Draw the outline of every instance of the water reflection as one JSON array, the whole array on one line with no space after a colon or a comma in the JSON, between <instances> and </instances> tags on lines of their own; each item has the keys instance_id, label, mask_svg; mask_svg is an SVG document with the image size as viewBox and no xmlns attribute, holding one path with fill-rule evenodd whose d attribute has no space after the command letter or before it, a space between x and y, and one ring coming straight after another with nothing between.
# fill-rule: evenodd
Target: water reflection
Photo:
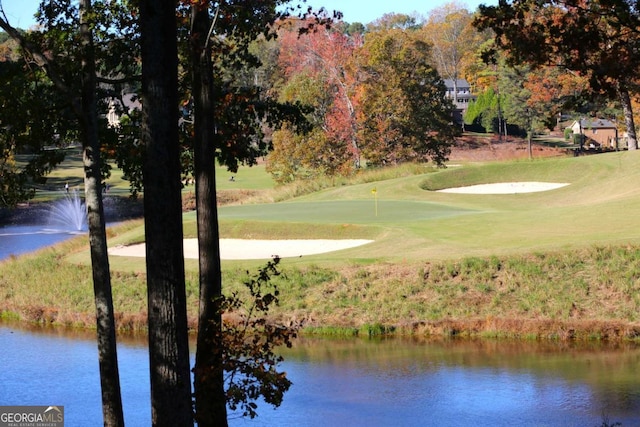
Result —
<instances>
[{"instance_id":1,"label":"water reflection","mask_svg":"<svg viewBox=\"0 0 640 427\"><path fill-rule=\"evenodd\" d=\"M0 325L0 365L2 369L2 378L0 382L0 405L59 405L65 407L66 426L102 426L102 417L99 372L95 335L90 332L74 333L53 329L32 328L28 331ZM150 426L150 410L145 410L150 401L148 363L148 353L143 343L129 340L120 346L118 355L121 374L123 402L127 425L134 426Z\"/></svg>"},{"instance_id":2,"label":"water reflection","mask_svg":"<svg viewBox=\"0 0 640 427\"><path fill-rule=\"evenodd\" d=\"M389 426L404 425L469 426L483 425L500 426L594 426L601 425L603 412L612 421L619 421L626 425L640 425L640 390L636 375L640 353L635 345L606 346L602 344L531 343L495 341L448 341L430 342L408 341L353 341L301 340L294 349L285 352L289 374L296 390L287 395L283 406L277 411L265 411L252 425L289 425L322 426L326 425Z\"/></svg>"},{"instance_id":3,"label":"water reflection","mask_svg":"<svg viewBox=\"0 0 640 427\"><path fill-rule=\"evenodd\" d=\"M608 345L600 344L532 343L492 341L329 340L300 339L293 349L282 349L286 360L284 366L294 384L281 407L276 410L262 404L256 420L232 419L231 426L478 426L601 426L603 413L626 426L640 425L640 379L637 375L640 352L634 344ZM99 426L102 422L97 354L93 332L72 333L57 329L34 329L26 331L14 325L0 325L0 365L3 371L0 386L0 405L64 405L69 426ZM145 339L120 338L119 357L125 417L128 426L144 426L150 424L148 357Z\"/></svg>"}]
</instances>

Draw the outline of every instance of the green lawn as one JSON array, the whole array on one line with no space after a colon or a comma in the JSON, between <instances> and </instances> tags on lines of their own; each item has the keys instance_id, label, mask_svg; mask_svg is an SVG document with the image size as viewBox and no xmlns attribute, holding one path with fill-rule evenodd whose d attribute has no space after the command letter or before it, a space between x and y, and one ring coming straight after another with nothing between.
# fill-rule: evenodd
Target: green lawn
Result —
<instances>
[{"instance_id":1,"label":"green lawn","mask_svg":"<svg viewBox=\"0 0 640 427\"><path fill-rule=\"evenodd\" d=\"M640 210L640 183L639 153L619 152L592 156L478 164L449 168L430 173L356 184L341 185L277 203L249 204L222 207L219 211L223 237L299 238L375 238L375 244L334 254L320 255L308 258L315 261L343 257L369 259L401 259L426 260L498 255L555 249L581 248L596 243L621 243L637 241L640 237L634 218ZM433 191L443 188L504 181L538 181L571 183L566 187L546 192L508 195L478 195L441 193ZM217 167L218 190L260 190L276 192L273 181L261 164L253 167L241 167L237 174ZM82 189L81 157L79 151L71 151L60 168L56 169L38 194L39 198L57 197L65 182ZM126 194L129 186L115 167L109 182L112 194ZM117 238L116 242L143 240L144 232L141 227ZM195 237L195 214L185 214L185 234ZM187 186L184 191L193 191L193 186Z\"/></svg>"},{"instance_id":2,"label":"green lawn","mask_svg":"<svg viewBox=\"0 0 640 427\"><path fill-rule=\"evenodd\" d=\"M33 185L37 189L36 201L47 200L58 197L64 192L65 183L68 183L71 189L77 189L81 192L84 191L84 170L82 164L82 152L78 147L66 150L65 160L48 175L45 183ZM223 190L266 190L274 187L274 182L266 172L264 163L253 166L240 166L236 173L229 172L225 167L216 166L217 188ZM111 176L106 181L112 194L123 196L127 196L129 192L129 182L124 179L122 171L112 164ZM25 165L28 160L28 156L18 156L18 162ZM193 191L194 185L186 185L183 191ZM233 176L233 180L229 179Z\"/></svg>"},{"instance_id":3,"label":"green lawn","mask_svg":"<svg viewBox=\"0 0 640 427\"><path fill-rule=\"evenodd\" d=\"M586 247L594 243L613 243L638 242L640 233L633 218L640 209L640 183L639 153L621 152L584 157L498 163L451 168L434 173L363 184L343 186L314 193L285 202L256 205L227 206L219 209L222 227L237 230L242 227L271 228L276 239L281 232L290 238L292 233L274 224L302 224L311 229L321 224L358 225L367 238L372 233L363 231L369 227L376 229L376 244L347 251L350 258L406 259L427 260ZM429 190L502 181L538 181L571 183L566 187L546 192L504 195L485 195L440 193ZM326 228L319 228L316 238L327 238ZM374 187L377 191L377 215L372 191ZM330 255L320 255L313 258L334 257Z\"/></svg>"},{"instance_id":4,"label":"green lawn","mask_svg":"<svg viewBox=\"0 0 640 427\"><path fill-rule=\"evenodd\" d=\"M216 170L217 188L223 190L241 189L246 190L264 190L274 188L274 182L269 174L266 173L264 163L253 166L240 166L236 173L229 172L226 168L217 166ZM233 181L231 181L230 177L233 177Z\"/></svg>"},{"instance_id":5,"label":"green lawn","mask_svg":"<svg viewBox=\"0 0 640 427\"><path fill-rule=\"evenodd\" d=\"M640 235L636 217L640 211L640 152L621 152L591 156L469 165L414 175L386 173L403 177L371 180L385 171L374 171L332 187L281 202L227 206L219 208L221 236L252 239L367 238L375 243L342 251L283 260L281 304L276 313L304 320L310 326L414 325L419 333L449 333L454 328L471 333L499 334L506 331L519 336L560 337L568 330L580 330L580 336L618 336L635 337L639 311ZM0 263L0 276L6 285L4 310L29 319L35 304L61 308L56 321L74 323L78 310L91 321L90 260L85 236L34 255ZM117 308L143 327L145 266L143 258L110 257ZM439 193L435 189L506 181L538 181L570 183L564 188L538 193L494 195ZM272 194L274 201L291 192L289 188L273 188L262 166L239 173L233 183L219 174L221 190L252 184ZM265 260L222 262L226 293L241 289L245 271L255 271ZM143 221L133 221L110 230L109 245L144 241ZM197 305L198 261L186 260L187 294L192 316ZM196 237L195 212L183 214L185 237Z\"/></svg>"}]
</instances>

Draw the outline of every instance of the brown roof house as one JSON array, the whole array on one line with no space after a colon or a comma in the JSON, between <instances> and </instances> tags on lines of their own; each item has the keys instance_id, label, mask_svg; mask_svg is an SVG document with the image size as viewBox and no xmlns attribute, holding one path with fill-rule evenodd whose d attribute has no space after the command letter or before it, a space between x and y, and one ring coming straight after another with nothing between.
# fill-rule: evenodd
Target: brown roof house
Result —
<instances>
[{"instance_id":1,"label":"brown roof house","mask_svg":"<svg viewBox=\"0 0 640 427\"><path fill-rule=\"evenodd\" d=\"M574 143L580 144L582 148L589 149L601 149L606 150L617 149L618 133L616 123L605 119L591 118L574 121L570 128L572 129L574 137Z\"/></svg>"}]
</instances>

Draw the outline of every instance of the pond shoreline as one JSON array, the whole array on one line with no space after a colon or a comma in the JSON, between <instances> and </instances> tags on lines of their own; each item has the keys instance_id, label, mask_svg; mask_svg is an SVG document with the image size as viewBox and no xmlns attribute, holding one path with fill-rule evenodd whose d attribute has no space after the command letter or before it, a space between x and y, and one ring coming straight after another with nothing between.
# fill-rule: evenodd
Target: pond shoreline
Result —
<instances>
[{"instance_id":1,"label":"pond shoreline","mask_svg":"<svg viewBox=\"0 0 640 427\"><path fill-rule=\"evenodd\" d=\"M574 321L494 318L474 319L424 321L394 325L370 324L341 326L298 323L300 327L298 335L308 337L372 338L376 337L399 338L434 339L462 338L467 339L500 339L530 341L551 341L576 342L591 341L615 343L627 342L640 344L640 324L615 321L576 320ZM24 308L18 313L0 303L0 323L16 324L26 328L83 331L90 333L95 330L95 318L89 313L60 314L56 309L35 306ZM134 314L116 313L116 328L120 336L147 336L146 312ZM188 325L190 334L195 336L197 329L197 317L189 316ZM281 316L271 316L268 321L292 324L297 321L291 318L285 319Z\"/></svg>"},{"instance_id":2,"label":"pond shoreline","mask_svg":"<svg viewBox=\"0 0 640 427\"><path fill-rule=\"evenodd\" d=\"M519 296L511 289L503 291L493 284L490 292L479 293L470 289L461 294L461 289L472 288L475 278L464 279L456 272L455 282L444 286L446 292L457 292L442 304L443 296L433 293L438 284L424 283L419 285L422 290L413 297L402 297L419 286L407 278L419 276L420 265L394 266L395 271L390 271L390 264L366 266L342 266L335 269L304 266L288 267L284 273L287 281L279 284L281 304L272 311L271 320L300 326L302 335L343 336L457 337L568 341L576 340L617 341L640 341L640 324L633 320L633 302L624 305L624 299L613 300L611 308L604 307L611 290L605 289L586 298L568 289L572 303L567 318L544 316L538 313L555 311L554 304L564 307L563 296L545 297L532 311L530 316L514 315L513 306L521 299L528 298L527 289ZM95 314L91 280L91 267L85 263L86 237L81 236L38 251L0 261L0 291L4 296L0 301L0 320L14 320L29 324L89 330L95 329ZM123 259L124 264L112 269L112 278L117 328L122 333L145 334L147 319L144 262ZM197 269L187 269L189 329L194 332L197 326ZM224 272L227 292L241 291L246 269L239 267ZM402 316L397 310L437 309L457 313L432 319L418 313ZM401 296L383 295L383 291L403 292ZM143 267L128 272L123 270L124 265ZM395 290L395 282L404 279L404 286ZM491 307L500 297L506 300L499 306ZM519 280L512 271L508 273L515 283ZM432 277L437 265L431 264ZM507 302L505 293L515 300ZM606 318L612 312L618 318ZM631 313L624 319L619 313ZM301 280L307 282L304 287L300 287ZM349 304L340 302L349 297ZM378 279L378 273L386 275Z\"/></svg>"},{"instance_id":3,"label":"pond shoreline","mask_svg":"<svg viewBox=\"0 0 640 427\"><path fill-rule=\"evenodd\" d=\"M535 427L541 425L585 426L600 425L605 419L631 426L639 424L637 367L638 345L631 343L487 340L455 339L346 339L304 338L295 341L292 348L281 348L281 367L293 383L281 406L276 411L259 404L259 418L250 421L240 417L230 417L230 426L244 426L249 422L261 426L285 425L420 426L427 420L432 425L474 426L478 425ZM70 425L102 425L99 371L96 367L97 353L95 334L49 328L23 328L0 322L0 345L11 350L0 353L4 373L0 399L7 404L41 404L43 388L48 390L47 399L65 407L65 417ZM147 341L143 336L118 338L118 361L126 425L150 425L151 416Z\"/></svg>"}]
</instances>

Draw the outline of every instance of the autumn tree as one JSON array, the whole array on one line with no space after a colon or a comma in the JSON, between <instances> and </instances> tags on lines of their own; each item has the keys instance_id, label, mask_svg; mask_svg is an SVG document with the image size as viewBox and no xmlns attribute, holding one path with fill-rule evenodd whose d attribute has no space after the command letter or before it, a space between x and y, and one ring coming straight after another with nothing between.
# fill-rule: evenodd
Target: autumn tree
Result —
<instances>
[{"instance_id":1,"label":"autumn tree","mask_svg":"<svg viewBox=\"0 0 640 427\"><path fill-rule=\"evenodd\" d=\"M446 160L453 138L460 132L453 122L453 103L445 97L446 87L431 61L429 44L415 33L398 30L389 30L369 34L362 49L358 53L359 64L365 76L359 91L360 109L358 115L359 137L363 155L371 165L394 164L411 161L426 161L430 159L439 166Z\"/></svg>"},{"instance_id":2,"label":"autumn tree","mask_svg":"<svg viewBox=\"0 0 640 427\"><path fill-rule=\"evenodd\" d=\"M565 111L572 111L581 112L584 108L581 101L585 98L585 89L588 85L588 80L563 68L546 66L531 70L525 74L523 86L529 93L527 103L538 111L538 121L548 129L553 129L558 123L558 117Z\"/></svg>"},{"instance_id":3,"label":"autumn tree","mask_svg":"<svg viewBox=\"0 0 640 427\"><path fill-rule=\"evenodd\" d=\"M444 79L450 79L453 83L453 101L457 103L458 88L457 84L459 79L466 78L465 68L472 62L473 54L487 37L479 32L472 24L473 16L466 8L456 3L452 2L430 11L428 20L421 29L425 37L431 44L431 53L437 70Z\"/></svg>"},{"instance_id":4,"label":"autumn tree","mask_svg":"<svg viewBox=\"0 0 640 427\"><path fill-rule=\"evenodd\" d=\"M360 163L360 149L357 138L356 102L355 97L359 79L358 70L353 67L353 52L363 43L360 33L350 36L339 31L323 28L299 36L299 27L307 24L302 21L291 21L290 28L284 27L280 33L280 63L287 81L280 90L280 100L301 103L311 108L312 112L308 117L315 127L314 131L306 135L293 136L290 129L285 129L279 134L274 134L274 152L269 164L269 170L282 181L286 181L293 177L287 171L305 171L312 176L319 174L335 175L353 171ZM313 153L293 151L285 144L293 139L303 144L309 143Z\"/></svg>"},{"instance_id":5,"label":"autumn tree","mask_svg":"<svg viewBox=\"0 0 640 427\"><path fill-rule=\"evenodd\" d=\"M470 103L465 115L466 124L478 123L487 130L506 133L507 124L527 133L529 142L529 150L531 156L531 138L534 132L554 129L558 123L558 116L564 112L582 108L580 102L588 82L576 75L558 67L543 66L533 69L528 65L517 66L509 65L498 50L483 73L485 81L490 82L487 88L478 94L475 100Z\"/></svg>"},{"instance_id":6,"label":"autumn tree","mask_svg":"<svg viewBox=\"0 0 640 427\"><path fill-rule=\"evenodd\" d=\"M640 16L632 3L624 0L604 1L569 0L553 0L543 1L519 0L508 3L504 1L497 6L479 6L480 13L474 24L481 29L492 29L496 35L497 47L508 53L510 61L515 64L526 62L534 66L547 65L564 67L588 78L590 87L595 95L605 94L612 99L617 99L623 109L629 140L628 149L635 150L637 146L630 92L635 91L634 78L640 62L640 57L637 53L640 40L636 32L640 25Z\"/></svg>"},{"instance_id":7,"label":"autumn tree","mask_svg":"<svg viewBox=\"0 0 640 427\"><path fill-rule=\"evenodd\" d=\"M386 13L367 25L367 29L369 32L373 32L396 29L401 30L415 30L419 29L422 23L422 18L421 18L415 14Z\"/></svg>"},{"instance_id":8,"label":"autumn tree","mask_svg":"<svg viewBox=\"0 0 640 427\"><path fill-rule=\"evenodd\" d=\"M353 170L353 158L348 145L338 138L331 138L328 129L332 124L337 127L341 126L331 122L336 119L329 114L333 109L335 99L331 90L327 88L326 81L304 72L291 77L281 90L279 100L286 102L300 103L305 106L307 112L306 116L313 129L306 132L301 132L293 126L285 125L273 134L273 150L268 157L267 170L279 184L301 179L310 179L322 176L332 176L348 174ZM349 129L349 125L342 123L343 127Z\"/></svg>"},{"instance_id":9,"label":"autumn tree","mask_svg":"<svg viewBox=\"0 0 640 427\"><path fill-rule=\"evenodd\" d=\"M528 67L523 66L521 67L506 67L503 71L503 76L500 80L501 85L500 92L504 98L502 103L505 119L509 124L517 126L526 133L528 145L528 155L530 159L533 157L532 146L532 140L534 131L543 129L545 126L545 120L556 119L547 115L553 111L551 104L540 102L533 102L532 84L527 85L527 82L533 82L533 75Z\"/></svg>"},{"instance_id":10,"label":"autumn tree","mask_svg":"<svg viewBox=\"0 0 640 427\"><path fill-rule=\"evenodd\" d=\"M366 28L364 24L360 22L350 22L338 21L333 27L339 31L347 35L352 36L357 34L362 35L366 32Z\"/></svg>"}]
</instances>

